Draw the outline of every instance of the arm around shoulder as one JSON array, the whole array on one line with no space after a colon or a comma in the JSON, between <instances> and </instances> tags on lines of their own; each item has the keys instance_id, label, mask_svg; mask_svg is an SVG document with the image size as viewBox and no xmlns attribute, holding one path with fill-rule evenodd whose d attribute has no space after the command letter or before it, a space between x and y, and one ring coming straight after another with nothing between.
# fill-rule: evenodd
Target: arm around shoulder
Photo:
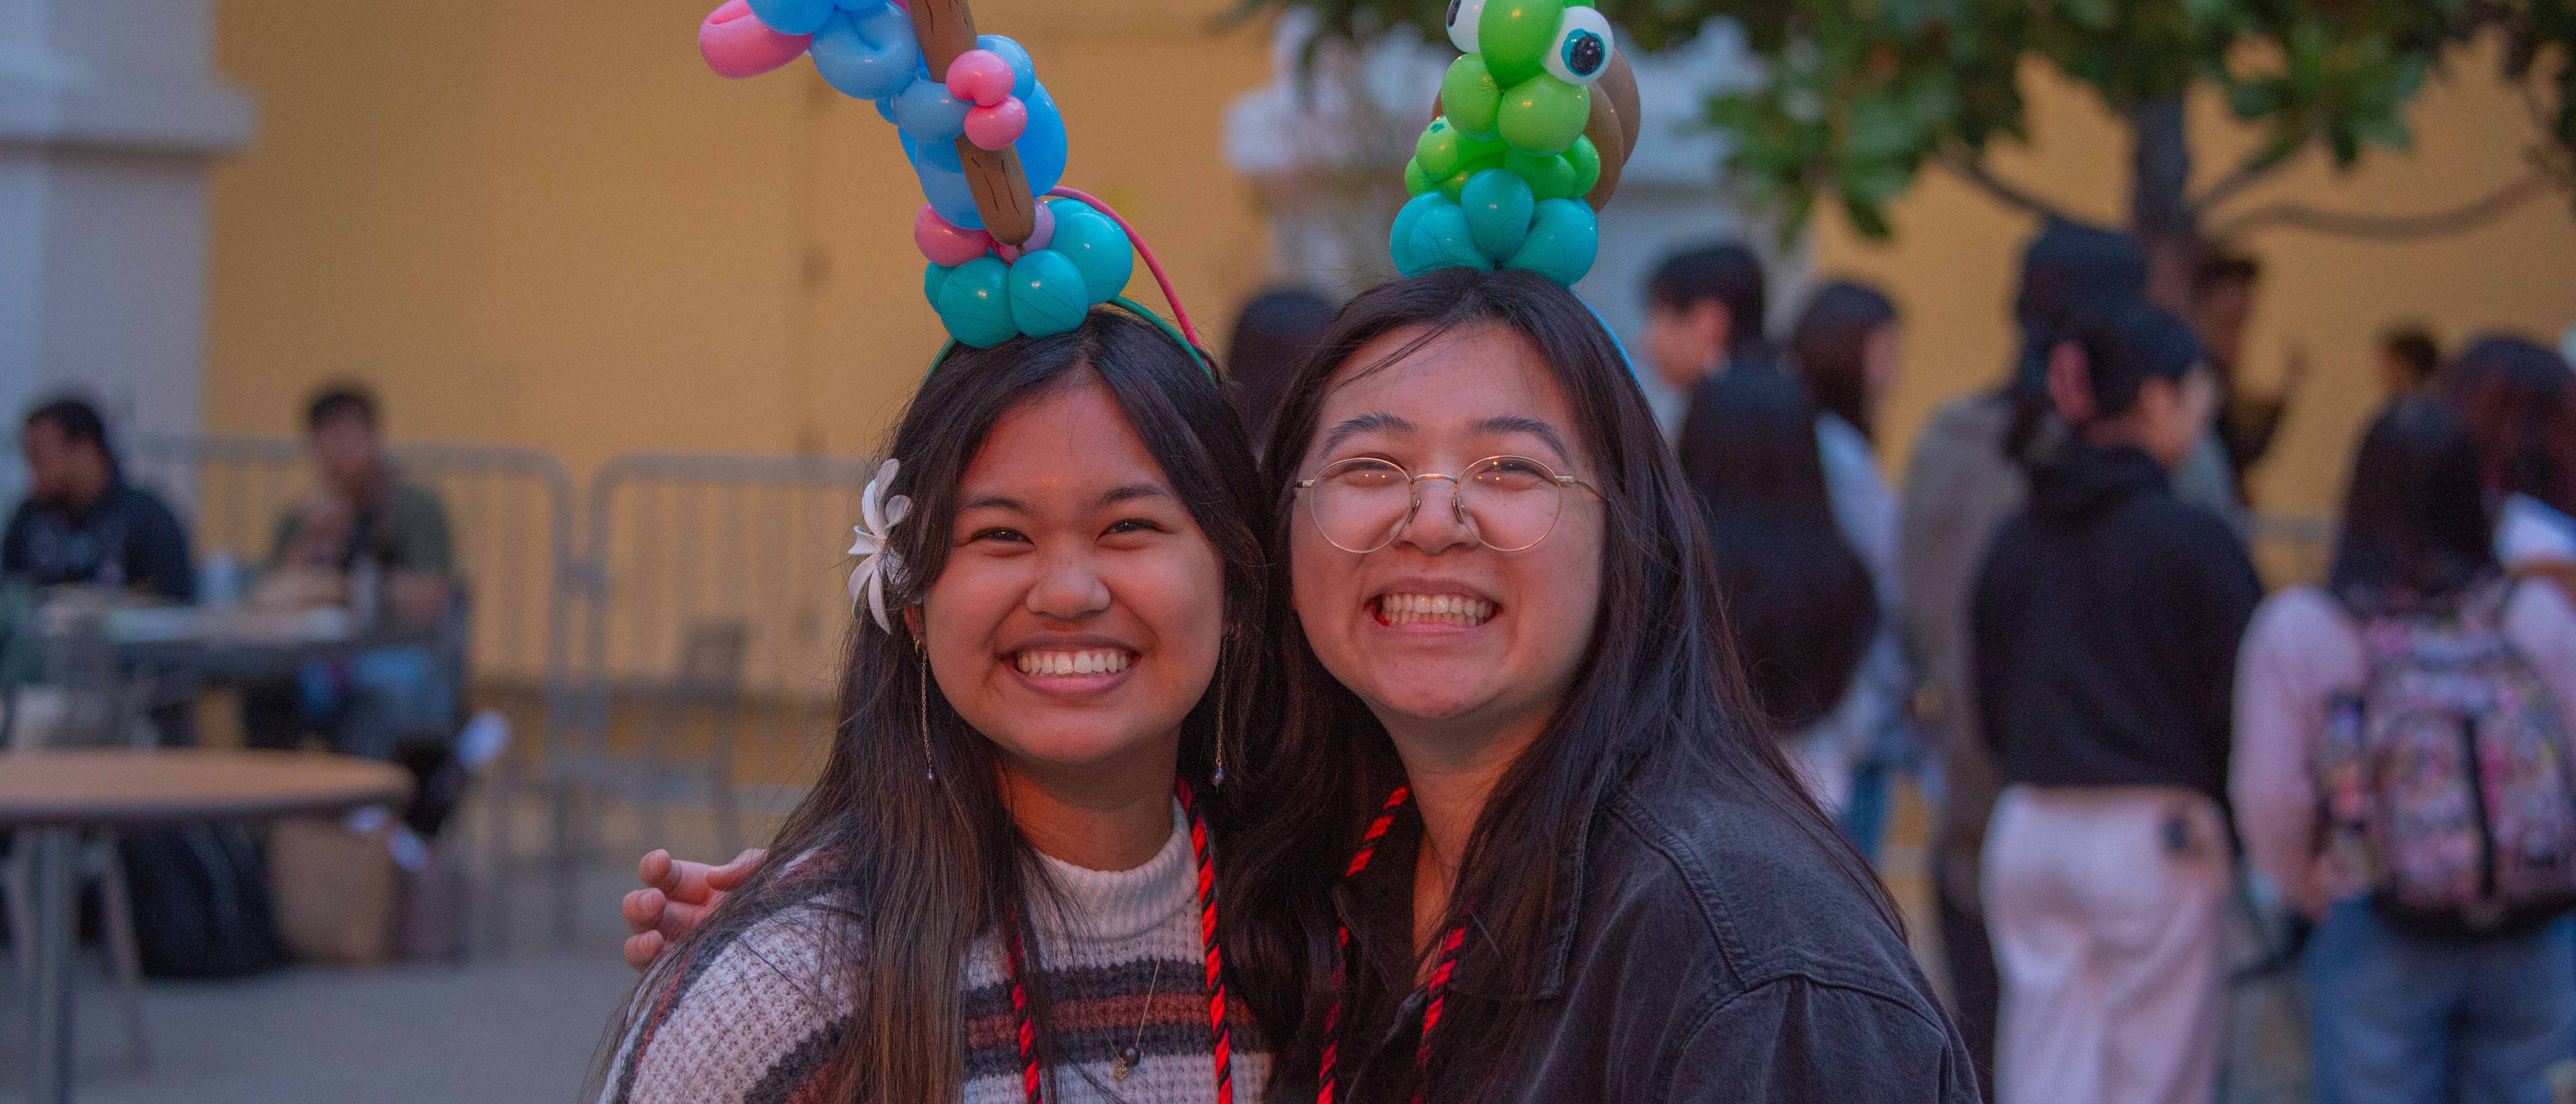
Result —
<instances>
[{"instance_id":1,"label":"arm around shoulder","mask_svg":"<svg viewBox=\"0 0 2576 1104\"><path fill-rule=\"evenodd\" d=\"M606 1076L600 1104L699 1104L791 1098L788 1091L814 1077L846 1027L851 1005L845 965L831 951L837 929L826 910L802 906L763 920L739 935L682 959L668 959L639 985Z\"/></svg>"}]
</instances>

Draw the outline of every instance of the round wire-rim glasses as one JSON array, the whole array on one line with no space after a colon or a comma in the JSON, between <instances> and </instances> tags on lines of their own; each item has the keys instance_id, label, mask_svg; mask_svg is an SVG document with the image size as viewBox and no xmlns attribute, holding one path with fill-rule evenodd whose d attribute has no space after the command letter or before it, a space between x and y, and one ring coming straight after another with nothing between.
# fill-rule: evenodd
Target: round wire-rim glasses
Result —
<instances>
[{"instance_id":1,"label":"round wire-rim glasses","mask_svg":"<svg viewBox=\"0 0 2576 1104\"><path fill-rule=\"evenodd\" d=\"M1476 461L1457 475L1432 472L1415 475L1391 461L1370 457L1351 458L1328 465L1315 476L1295 484L1319 533L1334 547L1358 555L1386 548L1415 518L1422 502L1421 483L1427 480L1446 480L1452 484L1450 503L1453 518L1486 548L1505 553L1524 551L1547 539L1560 516L1567 487L1589 487L1573 476L1560 475L1539 459L1516 455L1496 455Z\"/></svg>"}]
</instances>

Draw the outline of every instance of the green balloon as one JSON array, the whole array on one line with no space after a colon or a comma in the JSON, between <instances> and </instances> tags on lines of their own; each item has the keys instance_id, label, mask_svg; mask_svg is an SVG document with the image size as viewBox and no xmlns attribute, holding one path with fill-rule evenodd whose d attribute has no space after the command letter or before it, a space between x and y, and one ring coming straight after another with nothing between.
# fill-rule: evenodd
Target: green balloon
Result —
<instances>
[{"instance_id":1,"label":"green balloon","mask_svg":"<svg viewBox=\"0 0 2576 1104\"><path fill-rule=\"evenodd\" d=\"M1408 161L1404 173L1404 184L1409 195L1420 195L1432 189L1434 183L1424 170L1420 161L1416 160Z\"/></svg>"},{"instance_id":2,"label":"green balloon","mask_svg":"<svg viewBox=\"0 0 2576 1104\"><path fill-rule=\"evenodd\" d=\"M1450 66L1443 79L1441 94L1444 116L1452 126L1467 135L1490 139L1496 131L1501 88L1487 71L1480 55L1470 54L1461 57Z\"/></svg>"},{"instance_id":3,"label":"green balloon","mask_svg":"<svg viewBox=\"0 0 2576 1104\"><path fill-rule=\"evenodd\" d=\"M1508 169L1491 169L1472 175L1463 188L1459 203L1474 244L1489 258L1509 259L1520 250L1528 234L1537 198L1528 182Z\"/></svg>"},{"instance_id":4,"label":"green balloon","mask_svg":"<svg viewBox=\"0 0 2576 1104\"><path fill-rule=\"evenodd\" d=\"M1019 335L1012 318L1008 300L1009 267L997 258L986 255L954 268L942 287L934 306L953 338L970 347L987 348Z\"/></svg>"},{"instance_id":5,"label":"green balloon","mask_svg":"<svg viewBox=\"0 0 2576 1104\"><path fill-rule=\"evenodd\" d=\"M1432 121L1417 140L1414 158L1422 167L1424 174L1431 179L1443 178L1455 172L1462 158L1462 144L1457 130L1443 117Z\"/></svg>"},{"instance_id":6,"label":"green balloon","mask_svg":"<svg viewBox=\"0 0 2576 1104\"><path fill-rule=\"evenodd\" d=\"M1501 137L1514 148L1530 154L1562 154L1582 135L1589 116L1588 90L1547 75L1513 85L1500 102L1498 127Z\"/></svg>"},{"instance_id":7,"label":"green balloon","mask_svg":"<svg viewBox=\"0 0 2576 1104\"><path fill-rule=\"evenodd\" d=\"M1527 182L1538 198L1570 198L1581 193L1576 187L1578 174L1576 167L1568 157L1556 155L1533 155L1514 150L1505 156L1503 167Z\"/></svg>"},{"instance_id":8,"label":"green balloon","mask_svg":"<svg viewBox=\"0 0 2576 1104\"><path fill-rule=\"evenodd\" d=\"M1442 203L1425 209L1410 225L1407 239L1396 254L1414 267L1402 274L1409 276L1441 268L1462 267L1490 270L1496 266L1475 244L1461 208Z\"/></svg>"},{"instance_id":9,"label":"green balloon","mask_svg":"<svg viewBox=\"0 0 2576 1104\"><path fill-rule=\"evenodd\" d=\"M1090 305L1083 272L1065 255L1051 248L1027 252L1009 267L1009 314L1016 328L1025 335L1042 336L1068 332L1081 326Z\"/></svg>"},{"instance_id":10,"label":"green balloon","mask_svg":"<svg viewBox=\"0 0 2576 1104\"><path fill-rule=\"evenodd\" d=\"M1460 200L1466 183L1477 173L1486 170L1463 168L1458 172L1436 184L1437 190L1453 202Z\"/></svg>"},{"instance_id":11,"label":"green balloon","mask_svg":"<svg viewBox=\"0 0 2576 1104\"><path fill-rule=\"evenodd\" d=\"M1571 196L1587 196L1599 181L1602 166L1596 146L1588 136L1578 139L1566 155L1576 172L1576 183Z\"/></svg>"},{"instance_id":12,"label":"green balloon","mask_svg":"<svg viewBox=\"0 0 2576 1104\"><path fill-rule=\"evenodd\" d=\"M1563 0L1487 0L1479 25L1478 42L1487 66L1501 86L1510 87L1543 73L1545 59L1555 44L1566 5Z\"/></svg>"}]
</instances>

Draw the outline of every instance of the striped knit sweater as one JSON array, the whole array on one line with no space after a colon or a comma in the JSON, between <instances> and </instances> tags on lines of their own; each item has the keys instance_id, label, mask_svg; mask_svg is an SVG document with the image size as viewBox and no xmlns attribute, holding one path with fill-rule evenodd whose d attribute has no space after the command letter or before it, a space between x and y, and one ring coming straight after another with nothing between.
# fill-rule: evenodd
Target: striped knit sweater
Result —
<instances>
[{"instance_id":1,"label":"striped knit sweater","mask_svg":"<svg viewBox=\"0 0 2576 1104\"><path fill-rule=\"evenodd\" d=\"M1092 872L1041 855L1066 904L1064 919L1037 909L1038 956L1051 994L1060 1060L1045 1086L1050 1104L1202 1104L1213 1100L1215 1086L1203 947L1198 926L1195 861L1176 804L1174 835L1145 866L1126 872ZM836 922L820 907L783 910L665 977L660 970L636 994L654 1007L620 1042L601 1104L805 1104L817 1100L816 1072L846 1029L851 1006L847 983L822 969L824 941ZM1024 1099L1007 963L996 938L978 940L964 965L965 1104L1020 1104ZM1268 1069L1267 1049L1237 1000L1229 1006L1235 1099L1260 1101ZM1124 1082L1112 1079L1118 1051L1133 1043L1144 1058Z\"/></svg>"}]
</instances>

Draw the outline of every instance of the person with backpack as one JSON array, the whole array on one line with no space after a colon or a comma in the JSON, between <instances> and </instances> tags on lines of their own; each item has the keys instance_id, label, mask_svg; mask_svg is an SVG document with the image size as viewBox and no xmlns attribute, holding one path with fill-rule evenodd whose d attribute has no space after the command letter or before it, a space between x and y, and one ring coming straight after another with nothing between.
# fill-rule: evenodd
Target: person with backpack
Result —
<instances>
[{"instance_id":1,"label":"person with backpack","mask_svg":"<svg viewBox=\"0 0 2576 1104\"><path fill-rule=\"evenodd\" d=\"M2342 531L2326 585L2287 588L2260 607L2240 653L2231 793L2249 862L2316 925L2305 951L2318 1099L2328 1103L2550 1101L2544 1068L2576 1055L2576 990L2566 982L2576 943L2576 794L2571 794L2568 701L2576 701L2576 610L2553 586L2513 584L2498 564L2481 500L2478 449L2462 419L2435 399L2409 396L2395 403L2369 429L2354 464Z\"/></svg>"},{"instance_id":2,"label":"person with backpack","mask_svg":"<svg viewBox=\"0 0 2576 1104\"><path fill-rule=\"evenodd\" d=\"M2135 301L2087 317L2048 352L2048 389L2070 437L2031 472L2029 506L2000 529L1980 572L1970 603L1976 694L1984 736L2006 785L1986 837L1983 896L2003 986L1994 1087L2000 1104L2192 1104L2213 1098L2226 1008L2220 939L2233 862L2223 811L2234 648L2263 592L2250 560L2223 519L2174 495L2170 474L2204 433L2217 383L2190 328L2171 314Z\"/></svg>"}]
</instances>

